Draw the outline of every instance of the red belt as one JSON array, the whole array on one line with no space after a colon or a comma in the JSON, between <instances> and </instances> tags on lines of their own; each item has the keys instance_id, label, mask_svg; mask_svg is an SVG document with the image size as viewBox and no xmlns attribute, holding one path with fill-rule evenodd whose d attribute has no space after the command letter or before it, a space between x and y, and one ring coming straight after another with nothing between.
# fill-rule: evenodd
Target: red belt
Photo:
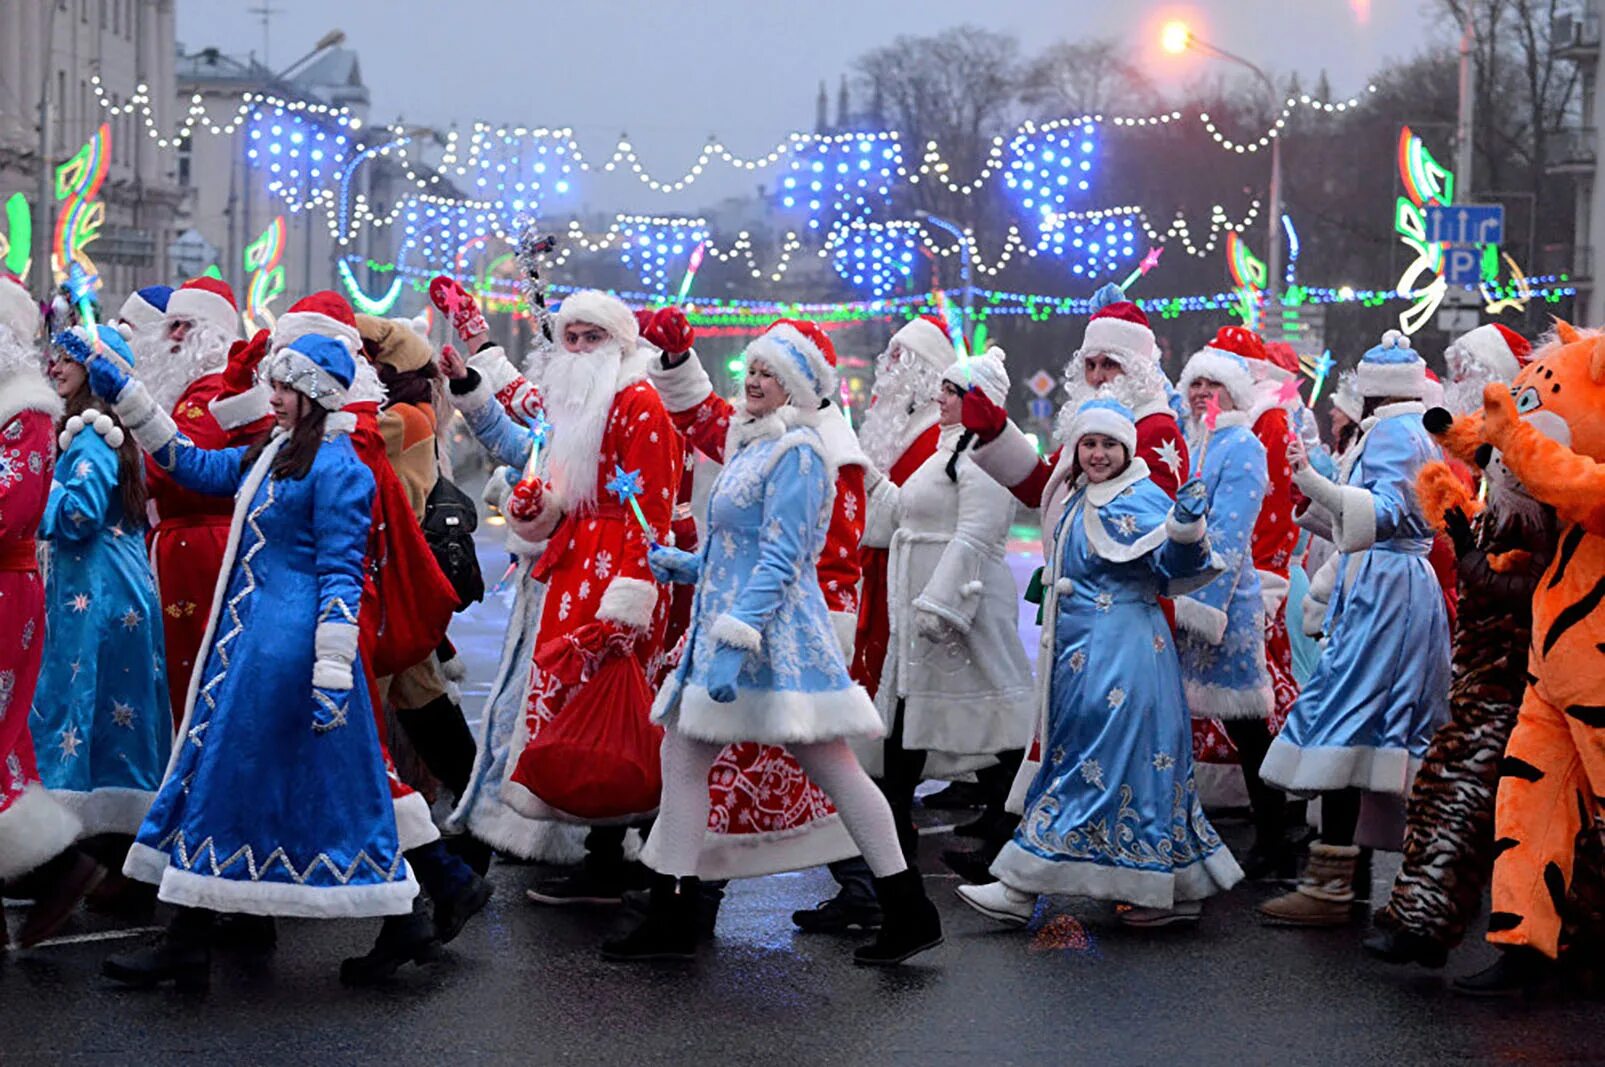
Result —
<instances>
[{"instance_id":1,"label":"red belt","mask_svg":"<svg viewBox=\"0 0 1605 1067\"><path fill-rule=\"evenodd\" d=\"M0 572L38 573L36 543L32 538L0 543Z\"/></svg>"}]
</instances>

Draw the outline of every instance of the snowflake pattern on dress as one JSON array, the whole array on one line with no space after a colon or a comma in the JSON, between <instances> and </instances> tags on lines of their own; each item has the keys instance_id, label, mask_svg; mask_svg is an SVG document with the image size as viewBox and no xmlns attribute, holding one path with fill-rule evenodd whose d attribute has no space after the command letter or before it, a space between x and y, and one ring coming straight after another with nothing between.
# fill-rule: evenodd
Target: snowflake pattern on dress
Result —
<instances>
[{"instance_id":1,"label":"snowflake pattern on dress","mask_svg":"<svg viewBox=\"0 0 1605 1067\"><path fill-rule=\"evenodd\" d=\"M15 688L15 671L9 669L0 671L0 722L5 719L12 700Z\"/></svg>"},{"instance_id":2,"label":"snowflake pattern on dress","mask_svg":"<svg viewBox=\"0 0 1605 1067\"><path fill-rule=\"evenodd\" d=\"M14 485L20 483L22 477L23 463L20 449L5 449L0 451L0 488L9 488Z\"/></svg>"},{"instance_id":3,"label":"snowflake pattern on dress","mask_svg":"<svg viewBox=\"0 0 1605 1067\"><path fill-rule=\"evenodd\" d=\"M1094 785L1100 789L1104 788L1104 781L1103 772L1100 764L1097 760L1088 758L1077 767L1083 782Z\"/></svg>"},{"instance_id":4,"label":"snowflake pattern on dress","mask_svg":"<svg viewBox=\"0 0 1605 1067\"><path fill-rule=\"evenodd\" d=\"M608 580L612 574L613 561L611 553L603 549L595 554L595 574L599 580Z\"/></svg>"},{"instance_id":5,"label":"snowflake pattern on dress","mask_svg":"<svg viewBox=\"0 0 1605 1067\"><path fill-rule=\"evenodd\" d=\"M1118 709L1125 701L1126 697L1126 693L1124 689L1118 686L1110 689L1105 698L1108 706L1111 710Z\"/></svg>"},{"instance_id":6,"label":"snowflake pattern on dress","mask_svg":"<svg viewBox=\"0 0 1605 1067\"><path fill-rule=\"evenodd\" d=\"M571 612L572 604L572 595L565 591L561 596L558 609L558 616L559 620L566 620Z\"/></svg>"},{"instance_id":7,"label":"snowflake pattern on dress","mask_svg":"<svg viewBox=\"0 0 1605 1067\"><path fill-rule=\"evenodd\" d=\"M581 581L578 587L577 592L578 599L582 601L588 600L591 592L590 580L586 579Z\"/></svg>"},{"instance_id":8,"label":"snowflake pattern on dress","mask_svg":"<svg viewBox=\"0 0 1605 1067\"><path fill-rule=\"evenodd\" d=\"M1067 662L1072 671L1078 673L1082 671L1086 665L1087 659L1085 651L1081 649L1076 649L1071 654Z\"/></svg>"}]
</instances>

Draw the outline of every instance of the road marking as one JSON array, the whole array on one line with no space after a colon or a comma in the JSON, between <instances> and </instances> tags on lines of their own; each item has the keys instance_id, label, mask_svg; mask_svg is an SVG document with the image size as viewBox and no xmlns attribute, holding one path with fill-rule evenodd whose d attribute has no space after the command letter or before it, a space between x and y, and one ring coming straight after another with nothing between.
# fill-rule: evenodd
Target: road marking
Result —
<instances>
[{"instance_id":1,"label":"road marking","mask_svg":"<svg viewBox=\"0 0 1605 1067\"><path fill-rule=\"evenodd\" d=\"M162 931L163 927L139 927L122 930L103 931L49 939L38 944L28 951L34 951L45 948L132 938ZM20 951L18 946L12 945L11 951Z\"/></svg>"}]
</instances>

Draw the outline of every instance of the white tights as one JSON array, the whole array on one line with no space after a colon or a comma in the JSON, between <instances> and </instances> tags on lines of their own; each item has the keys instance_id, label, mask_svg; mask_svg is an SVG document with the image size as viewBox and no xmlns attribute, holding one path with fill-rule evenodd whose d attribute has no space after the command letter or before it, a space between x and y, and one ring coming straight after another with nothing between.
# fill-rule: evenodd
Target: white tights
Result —
<instances>
[{"instance_id":1,"label":"white tights","mask_svg":"<svg viewBox=\"0 0 1605 1067\"><path fill-rule=\"evenodd\" d=\"M811 780L829 796L875 877L887 877L907 869L888 802L857 761L845 740L836 739L817 743L786 745ZM662 747L663 788L660 809L651 833L658 873L680 877L694 875L709 816L708 772L724 745L683 736L671 725L666 732Z\"/></svg>"}]
</instances>

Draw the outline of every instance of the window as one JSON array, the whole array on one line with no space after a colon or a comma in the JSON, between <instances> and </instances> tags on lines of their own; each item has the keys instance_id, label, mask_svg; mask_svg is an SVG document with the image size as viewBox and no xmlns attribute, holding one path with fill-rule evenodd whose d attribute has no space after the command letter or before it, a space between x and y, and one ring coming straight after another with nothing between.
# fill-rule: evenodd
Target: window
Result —
<instances>
[{"instance_id":1,"label":"window","mask_svg":"<svg viewBox=\"0 0 1605 1067\"><path fill-rule=\"evenodd\" d=\"M192 143L190 135L185 135L178 145L177 164L177 182L182 187L188 187L191 182L192 154Z\"/></svg>"}]
</instances>

